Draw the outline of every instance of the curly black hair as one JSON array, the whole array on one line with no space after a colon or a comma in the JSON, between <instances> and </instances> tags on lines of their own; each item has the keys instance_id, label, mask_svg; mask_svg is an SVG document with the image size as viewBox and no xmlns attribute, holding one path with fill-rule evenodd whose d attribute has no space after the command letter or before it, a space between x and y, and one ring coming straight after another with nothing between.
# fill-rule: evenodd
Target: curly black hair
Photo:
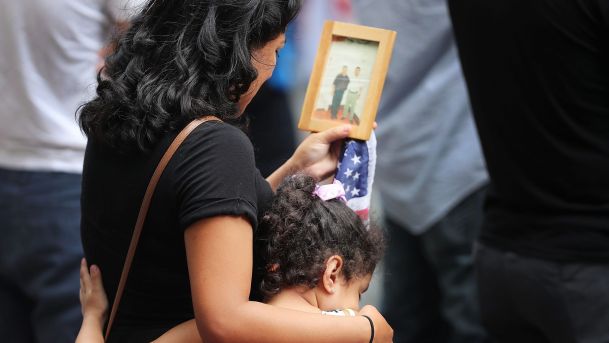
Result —
<instances>
[{"instance_id":1,"label":"curly black hair","mask_svg":"<svg viewBox=\"0 0 609 343\"><path fill-rule=\"evenodd\" d=\"M227 122L236 124L241 122L237 103L241 95L245 93L258 75L251 61L251 52L279 36L300 10L301 0L150 0L134 19L129 29L119 40L115 52L106 59L105 69L98 74L97 97L80 108L79 122L83 132L89 137L121 153L148 151L169 131L177 130L193 119L206 115L214 115Z\"/></svg>"},{"instance_id":2,"label":"curly black hair","mask_svg":"<svg viewBox=\"0 0 609 343\"><path fill-rule=\"evenodd\" d=\"M323 274L326 260L333 255L341 256L344 262L342 274L347 281L373 273L376 266L382 257L384 249L384 239L382 230L374 226L366 227L356 213L349 208L342 200L336 199L325 201L313 194L316 183L313 177L302 174L287 177L278 189L274 199L262 218L258 229L256 241L260 261L256 263L256 273L259 279L259 290L263 299L267 300L284 288L295 286L305 286L312 288L316 286Z\"/></svg>"}]
</instances>

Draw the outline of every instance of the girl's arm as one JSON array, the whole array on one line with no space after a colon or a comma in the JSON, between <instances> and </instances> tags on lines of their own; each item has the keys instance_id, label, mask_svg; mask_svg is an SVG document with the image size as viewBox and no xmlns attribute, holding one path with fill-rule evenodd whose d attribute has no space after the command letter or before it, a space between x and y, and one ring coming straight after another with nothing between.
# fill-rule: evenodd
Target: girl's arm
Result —
<instances>
[{"instance_id":1,"label":"girl's arm","mask_svg":"<svg viewBox=\"0 0 609 343\"><path fill-rule=\"evenodd\" d=\"M320 342L360 342L365 343L369 342L371 333L370 323L363 316L338 318L284 309L248 300L252 273L252 259L253 231L250 223L243 217L220 216L200 220L185 230L185 242L195 317L197 329L204 342ZM393 333L386 321L373 307L367 307L362 311L371 316L375 326L375 342L391 342Z\"/></svg>"},{"instance_id":2,"label":"girl's arm","mask_svg":"<svg viewBox=\"0 0 609 343\"><path fill-rule=\"evenodd\" d=\"M88 270L86 261L83 257L81 261L80 274L80 291L79 296L81 304L81 309L83 316L83 322L75 343L104 343L104 338L102 332L108 309L108 301L104 290L100 272L97 266L92 266Z\"/></svg>"},{"instance_id":3,"label":"girl's arm","mask_svg":"<svg viewBox=\"0 0 609 343\"><path fill-rule=\"evenodd\" d=\"M309 135L298 147L290 159L269 176L267 180L274 192L282 180L286 177L300 171L305 171L309 174L321 180L326 178L335 172L341 148L342 139L348 136L351 129L351 125L342 125L325 131Z\"/></svg>"}]
</instances>

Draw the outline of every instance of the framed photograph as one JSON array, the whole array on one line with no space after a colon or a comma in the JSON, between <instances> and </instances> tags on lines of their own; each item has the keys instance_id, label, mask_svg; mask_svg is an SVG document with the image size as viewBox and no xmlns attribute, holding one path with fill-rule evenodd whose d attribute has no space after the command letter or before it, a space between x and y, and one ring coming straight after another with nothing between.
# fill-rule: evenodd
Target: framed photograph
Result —
<instances>
[{"instance_id":1,"label":"framed photograph","mask_svg":"<svg viewBox=\"0 0 609 343\"><path fill-rule=\"evenodd\" d=\"M351 123L354 127L349 137L368 141L376 115L397 32L376 28L339 22L327 21L324 26L314 66L307 90L298 127L303 130L318 132L342 124Z\"/></svg>"}]
</instances>

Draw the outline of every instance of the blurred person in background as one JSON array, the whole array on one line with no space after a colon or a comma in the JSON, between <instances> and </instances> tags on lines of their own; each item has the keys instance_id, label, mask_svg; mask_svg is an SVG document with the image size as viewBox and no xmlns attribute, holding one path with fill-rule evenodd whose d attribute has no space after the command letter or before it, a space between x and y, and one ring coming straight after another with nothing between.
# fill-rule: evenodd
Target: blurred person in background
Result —
<instances>
[{"instance_id":1,"label":"blurred person in background","mask_svg":"<svg viewBox=\"0 0 609 343\"><path fill-rule=\"evenodd\" d=\"M449 0L451 14L474 114L491 179L485 206L486 214L476 252L475 262L479 285L482 322L495 342L609 343L609 0L576 1L572 0Z\"/></svg>"},{"instance_id":2,"label":"blurred person in background","mask_svg":"<svg viewBox=\"0 0 609 343\"><path fill-rule=\"evenodd\" d=\"M353 0L353 10L359 23L397 31L397 39L377 118L378 152L377 173L375 184L380 192L390 239L385 263L383 312L395 330L394 342L438 343L445 342L463 342L472 343L485 341L486 335L480 323L473 267L472 246L482 220L482 203L488 178L475 129L450 24L450 20L445 0L413 0L387 1Z\"/></svg>"},{"instance_id":3,"label":"blurred person in background","mask_svg":"<svg viewBox=\"0 0 609 343\"><path fill-rule=\"evenodd\" d=\"M116 25L125 26L127 16L125 9L136 4L133 0L128 4L126 0L22 0L18 1L3 1L0 13L0 153L0 304L0 337L3 342L73 342L81 322L79 298L79 261L83 254L80 239L80 191L85 139L77 124L75 115L77 108L89 98L87 88L95 83L96 69L100 59L99 55Z\"/></svg>"}]
</instances>

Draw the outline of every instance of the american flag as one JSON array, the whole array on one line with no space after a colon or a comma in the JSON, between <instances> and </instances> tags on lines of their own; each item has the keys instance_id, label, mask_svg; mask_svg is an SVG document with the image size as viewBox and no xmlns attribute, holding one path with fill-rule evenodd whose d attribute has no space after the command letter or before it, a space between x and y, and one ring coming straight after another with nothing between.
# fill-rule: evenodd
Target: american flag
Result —
<instances>
[{"instance_id":1,"label":"american flag","mask_svg":"<svg viewBox=\"0 0 609 343\"><path fill-rule=\"evenodd\" d=\"M376 162L376 138L373 131L369 141L353 140L347 140L344 147L344 151L338 165L337 173L335 178L343 184L346 193L347 205L359 215L366 224L369 222L369 216L370 202Z\"/></svg>"}]
</instances>

